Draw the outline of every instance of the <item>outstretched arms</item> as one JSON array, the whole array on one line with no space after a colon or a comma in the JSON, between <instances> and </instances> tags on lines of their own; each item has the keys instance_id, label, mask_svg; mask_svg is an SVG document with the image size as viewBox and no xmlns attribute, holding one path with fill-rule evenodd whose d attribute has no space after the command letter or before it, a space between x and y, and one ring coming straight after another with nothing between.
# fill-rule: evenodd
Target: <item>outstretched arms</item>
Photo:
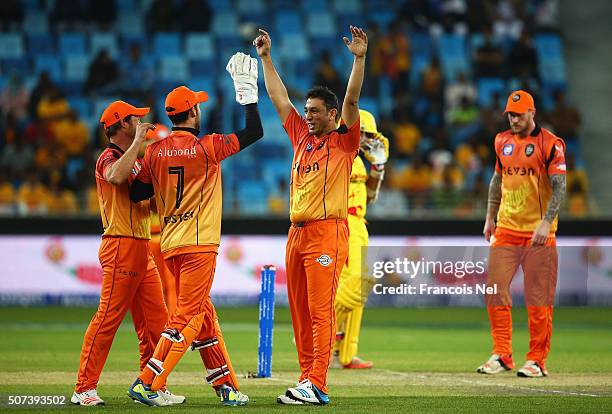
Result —
<instances>
[{"instance_id":1,"label":"outstretched arms","mask_svg":"<svg viewBox=\"0 0 612 414\"><path fill-rule=\"evenodd\" d=\"M271 100L283 124L291 112L294 108L289 98L287 90L275 68L270 54L271 46L271 40L269 35L266 31L259 29L259 36L253 41L253 45L256 47L258 55L261 58L266 89Z\"/></svg>"},{"instance_id":2,"label":"outstretched arms","mask_svg":"<svg viewBox=\"0 0 612 414\"><path fill-rule=\"evenodd\" d=\"M350 41L345 37L343 38L344 42L349 50L354 56L354 60L342 108L342 118L347 126L350 127L356 122L359 117L359 109L358 104L365 71L365 57L368 42L366 33L358 27L350 26L352 38Z\"/></svg>"}]
</instances>

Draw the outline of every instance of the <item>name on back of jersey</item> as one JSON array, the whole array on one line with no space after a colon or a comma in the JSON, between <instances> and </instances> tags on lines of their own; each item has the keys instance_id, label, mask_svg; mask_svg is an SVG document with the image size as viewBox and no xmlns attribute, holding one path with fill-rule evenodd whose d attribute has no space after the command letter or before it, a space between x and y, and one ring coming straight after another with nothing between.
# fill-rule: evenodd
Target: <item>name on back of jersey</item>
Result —
<instances>
[{"instance_id":1,"label":"name on back of jersey","mask_svg":"<svg viewBox=\"0 0 612 414\"><path fill-rule=\"evenodd\" d=\"M178 157L185 156L189 158L196 158L196 150L195 146L191 148L180 149L172 148L159 148L157 155L159 157Z\"/></svg>"}]
</instances>

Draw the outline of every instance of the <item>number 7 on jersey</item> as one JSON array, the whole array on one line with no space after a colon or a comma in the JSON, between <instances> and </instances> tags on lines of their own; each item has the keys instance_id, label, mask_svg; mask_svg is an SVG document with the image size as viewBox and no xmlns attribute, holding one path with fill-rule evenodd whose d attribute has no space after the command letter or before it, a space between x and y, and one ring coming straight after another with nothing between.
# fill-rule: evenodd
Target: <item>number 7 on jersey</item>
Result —
<instances>
[{"instance_id":1,"label":"number 7 on jersey","mask_svg":"<svg viewBox=\"0 0 612 414\"><path fill-rule=\"evenodd\" d=\"M178 175L176 190L176 198L175 207L177 211L181 204L183 196L184 186L184 166L169 166L168 169L168 174L170 175L174 174Z\"/></svg>"}]
</instances>

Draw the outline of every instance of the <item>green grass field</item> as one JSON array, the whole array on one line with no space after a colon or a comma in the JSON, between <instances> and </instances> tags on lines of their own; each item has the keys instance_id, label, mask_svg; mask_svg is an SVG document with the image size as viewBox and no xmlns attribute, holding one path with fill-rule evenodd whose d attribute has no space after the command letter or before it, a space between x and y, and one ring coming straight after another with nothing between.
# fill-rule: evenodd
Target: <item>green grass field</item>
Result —
<instances>
[{"instance_id":1,"label":"green grass field","mask_svg":"<svg viewBox=\"0 0 612 414\"><path fill-rule=\"evenodd\" d=\"M241 408L220 407L210 387L204 383L200 355L188 352L169 379L172 392L187 395L185 405L158 409L170 411L191 412L241 410L252 412L326 411L359 413L386 412L612 412L612 308L557 308L555 316L552 349L547 365L551 374L548 378L532 379L517 378L515 372L489 376L475 374L474 369L487 358L491 346L485 310L468 308L445 309L375 308L366 311L359 353L375 362L375 369L367 371L332 370L329 379L332 403L327 407L305 406L279 406L275 397L296 381L298 369L288 309L277 309L274 340L273 379L246 379L246 373L257 368L258 313L256 308L220 308L218 312L234 366L241 377L241 389L251 397L251 405ZM99 394L106 400L106 407L85 408L68 404L75 380L83 334L94 310L87 308L0 308L0 411L30 412L63 412L67 410L103 410L107 412L143 412L151 408L133 403L126 395L127 388L137 374L138 354L136 337L130 321L125 321L117 334L98 387ZM7 406L7 395L66 395L67 406L18 408ZM514 352L516 364L523 364L528 342L525 311L517 308L514 313Z\"/></svg>"}]
</instances>

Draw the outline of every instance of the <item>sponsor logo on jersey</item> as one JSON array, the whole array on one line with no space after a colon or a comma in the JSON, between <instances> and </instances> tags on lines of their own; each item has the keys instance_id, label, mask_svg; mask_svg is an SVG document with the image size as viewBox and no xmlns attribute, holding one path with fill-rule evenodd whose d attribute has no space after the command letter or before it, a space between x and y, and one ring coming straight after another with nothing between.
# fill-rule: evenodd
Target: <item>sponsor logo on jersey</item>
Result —
<instances>
[{"instance_id":1,"label":"sponsor logo on jersey","mask_svg":"<svg viewBox=\"0 0 612 414\"><path fill-rule=\"evenodd\" d=\"M329 266L332 262L333 260L329 255L323 254L322 255L318 257L318 258L314 260L325 267Z\"/></svg>"},{"instance_id":2,"label":"sponsor logo on jersey","mask_svg":"<svg viewBox=\"0 0 612 414\"><path fill-rule=\"evenodd\" d=\"M521 213L525 211L527 204L527 199L530 193L530 189L528 184L524 182L521 186L514 190L509 190L503 195L502 200L502 206L501 210L503 217L509 217L514 216Z\"/></svg>"},{"instance_id":3,"label":"sponsor logo on jersey","mask_svg":"<svg viewBox=\"0 0 612 414\"><path fill-rule=\"evenodd\" d=\"M534 153L534 145L532 144L528 144L525 149L525 154L528 158L529 157Z\"/></svg>"},{"instance_id":4,"label":"sponsor logo on jersey","mask_svg":"<svg viewBox=\"0 0 612 414\"><path fill-rule=\"evenodd\" d=\"M176 223L180 223L186 221L190 219L193 219L194 211L189 211L191 212L182 213L174 215L169 216L165 216L163 219L165 224Z\"/></svg>"},{"instance_id":5,"label":"sponsor logo on jersey","mask_svg":"<svg viewBox=\"0 0 612 414\"><path fill-rule=\"evenodd\" d=\"M566 171L566 164L564 163L562 164L556 164L556 169L562 171Z\"/></svg>"},{"instance_id":6,"label":"sponsor logo on jersey","mask_svg":"<svg viewBox=\"0 0 612 414\"><path fill-rule=\"evenodd\" d=\"M514 144L505 144L502 150L502 155L503 155L507 156L512 155L514 146Z\"/></svg>"},{"instance_id":7,"label":"sponsor logo on jersey","mask_svg":"<svg viewBox=\"0 0 612 414\"><path fill-rule=\"evenodd\" d=\"M507 166L502 169L503 174L508 175L525 176L525 175L529 176L533 176L535 172L533 168L529 168L512 166Z\"/></svg>"},{"instance_id":8,"label":"sponsor logo on jersey","mask_svg":"<svg viewBox=\"0 0 612 414\"><path fill-rule=\"evenodd\" d=\"M294 169L297 170L302 173L306 174L315 171L319 171L320 166L319 166L318 162L314 162L314 163L306 165L301 165L298 163L294 164Z\"/></svg>"}]
</instances>

